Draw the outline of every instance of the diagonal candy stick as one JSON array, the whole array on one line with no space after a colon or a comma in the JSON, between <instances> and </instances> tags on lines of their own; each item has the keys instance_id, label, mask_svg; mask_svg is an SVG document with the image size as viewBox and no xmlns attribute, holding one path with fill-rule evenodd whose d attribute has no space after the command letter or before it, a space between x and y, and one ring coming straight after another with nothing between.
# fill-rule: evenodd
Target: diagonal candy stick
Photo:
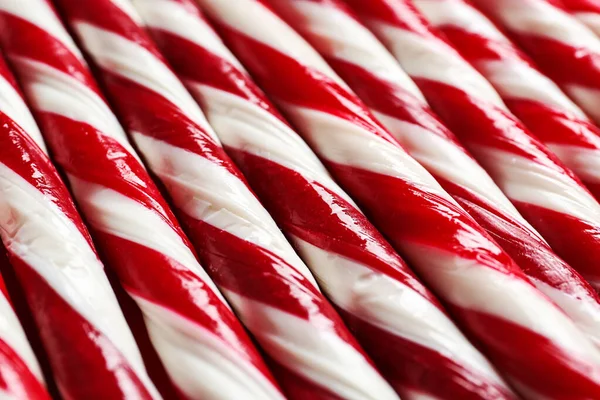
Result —
<instances>
[{"instance_id":1,"label":"diagonal candy stick","mask_svg":"<svg viewBox=\"0 0 600 400\"><path fill-rule=\"evenodd\" d=\"M475 0L473 2L507 32L532 58L545 74L555 81L580 107L598 123L600 123L600 54L600 38L568 12L559 0Z\"/></svg>"},{"instance_id":2,"label":"diagonal candy stick","mask_svg":"<svg viewBox=\"0 0 600 400\"><path fill-rule=\"evenodd\" d=\"M150 338L170 377L184 398L195 399L243 398L252 399L283 399L259 355L231 310L197 261L189 242L128 141L126 135L100 93L79 52L51 8L44 0L8 0L0 3L0 43L13 64L32 106L54 158L66 173L77 201L89 224L101 251L119 277L122 285L142 310Z\"/></svg>"},{"instance_id":3,"label":"diagonal candy stick","mask_svg":"<svg viewBox=\"0 0 600 400\"><path fill-rule=\"evenodd\" d=\"M396 57L404 68L419 86L429 103L492 177L521 213L548 242L555 252L587 279L597 291L600 286L600 269L595 261L600 255L600 205L573 174L535 137L508 110L493 87L444 40L429 28L418 12L406 0L376 0L367 6L363 3L350 1Z\"/></svg>"},{"instance_id":4,"label":"diagonal candy stick","mask_svg":"<svg viewBox=\"0 0 600 400\"><path fill-rule=\"evenodd\" d=\"M570 168L578 175L596 198L600 200L600 129L591 123L584 113L550 80L539 72L529 59L500 32L491 21L464 0L419 0L414 2L431 24L442 30L457 50L486 78L493 84L510 110Z\"/></svg>"},{"instance_id":5,"label":"diagonal candy stick","mask_svg":"<svg viewBox=\"0 0 600 400\"><path fill-rule=\"evenodd\" d=\"M486 173L458 142L454 136L437 118L429 108L420 91L373 34L357 20L352 12L338 0L271 0L278 10L306 36L340 75L364 100L378 118L417 161L427 168L450 194L477 220L529 276L539 289L556 302L596 344L600 344L600 300L588 283L552 251L548 245L523 218ZM453 15L446 10L446 15Z\"/></svg>"},{"instance_id":6,"label":"diagonal candy stick","mask_svg":"<svg viewBox=\"0 0 600 400\"><path fill-rule=\"evenodd\" d=\"M4 60L0 63L0 236L23 289L39 331L61 394L67 399L99 398L156 399L160 398L145 372L141 356L92 244L91 239L78 214L66 188L49 160L39 131L20 94Z\"/></svg>"},{"instance_id":7,"label":"diagonal candy stick","mask_svg":"<svg viewBox=\"0 0 600 400\"><path fill-rule=\"evenodd\" d=\"M600 36L600 1L596 0L561 0L561 2L578 20L584 24L598 36Z\"/></svg>"},{"instance_id":8,"label":"diagonal candy stick","mask_svg":"<svg viewBox=\"0 0 600 400\"><path fill-rule=\"evenodd\" d=\"M227 156L198 106L166 64L161 55L146 35L131 4L124 1L94 0L85 2L66 0L59 2L70 24L97 65L106 87L117 109L150 168L162 182L172 199L208 272L267 355L276 376L290 398L398 399L396 395L371 364L332 307L320 292L312 275L296 254L275 223L250 190L241 174Z\"/></svg>"},{"instance_id":9,"label":"diagonal candy stick","mask_svg":"<svg viewBox=\"0 0 600 400\"><path fill-rule=\"evenodd\" d=\"M596 375L585 372L598 370L598 351L560 310L533 286L514 263L418 163L409 157L399 145L376 121L363 105L319 55L260 0L196 0L217 25L226 43L254 76L263 89L278 103L311 146L354 198L439 297L445 301L453 315L471 335L477 339L495 364L517 385L527 391L597 394L600 388Z\"/></svg>"},{"instance_id":10,"label":"diagonal candy stick","mask_svg":"<svg viewBox=\"0 0 600 400\"><path fill-rule=\"evenodd\" d=\"M240 167L263 202L294 244L317 278L320 285L336 306L384 375L404 398L411 398L414 393L423 393L437 398L452 397L461 399L509 396L509 392L489 365L453 325L433 297L414 277L412 273L337 184L331 178L314 154L284 120L236 59L226 48L195 6L192 0L135 0L134 3L159 46L199 103L227 150Z\"/></svg>"}]
</instances>

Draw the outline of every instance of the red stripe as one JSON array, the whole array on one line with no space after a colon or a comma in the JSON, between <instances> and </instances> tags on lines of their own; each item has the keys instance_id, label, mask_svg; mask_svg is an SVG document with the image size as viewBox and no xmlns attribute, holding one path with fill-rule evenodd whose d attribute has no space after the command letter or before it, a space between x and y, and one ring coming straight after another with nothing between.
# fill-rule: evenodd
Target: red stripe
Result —
<instances>
[{"instance_id":1,"label":"red stripe","mask_svg":"<svg viewBox=\"0 0 600 400\"><path fill-rule=\"evenodd\" d=\"M243 177L227 156L219 144L214 142L212 138L197 124L188 117L177 107L161 95L134 82L124 78L107 70L102 70L102 78L109 91L109 95L122 117L121 120L129 132L140 132L148 136L199 155L224 168L231 174L243 181Z\"/></svg>"},{"instance_id":2,"label":"red stripe","mask_svg":"<svg viewBox=\"0 0 600 400\"><path fill-rule=\"evenodd\" d=\"M268 159L229 147L228 150L264 203L266 207L287 233L295 236L324 250L341 255L389 276L414 290L434 304L439 306L436 299L422 286L400 257L357 209L336 194L317 182L309 181L300 174Z\"/></svg>"},{"instance_id":3,"label":"red stripe","mask_svg":"<svg viewBox=\"0 0 600 400\"><path fill-rule=\"evenodd\" d=\"M55 162L68 173L88 182L94 183L113 190L139 203L161 217L170 228L179 235L185 244L191 247L175 218L145 170L136 158L118 142L87 124L57 114L42 112L38 112L37 116L48 144L52 150Z\"/></svg>"},{"instance_id":4,"label":"red stripe","mask_svg":"<svg viewBox=\"0 0 600 400\"><path fill-rule=\"evenodd\" d=\"M556 399L593 399L600 398L600 370L596 365L588 363L585 359L566 353L547 338L521 326L486 313L454 307L453 314L460 320L472 327L474 333L482 340L483 346L490 358L503 372L541 394Z\"/></svg>"},{"instance_id":5,"label":"red stripe","mask_svg":"<svg viewBox=\"0 0 600 400\"><path fill-rule=\"evenodd\" d=\"M150 33L170 63L184 82L188 80L222 90L240 97L263 109L287 124L287 123L263 93L246 74L223 58L186 39L162 29L151 28ZM193 63L189 60L202 60L202 62Z\"/></svg>"},{"instance_id":6,"label":"red stripe","mask_svg":"<svg viewBox=\"0 0 600 400\"><path fill-rule=\"evenodd\" d=\"M23 57L52 67L75 79L93 91L101 98L103 98L96 86L90 73L75 55L59 41L37 26L21 18L4 11L0 11L0 39L4 52L11 57Z\"/></svg>"},{"instance_id":7,"label":"red stripe","mask_svg":"<svg viewBox=\"0 0 600 400\"><path fill-rule=\"evenodd\" d=\"M566 293L575 296L580 296L582 292L586 294L586 298L600 303L600 298L580 275L554 253L550 247L518 222L498 211L494 204L490 204L479 196L468 189L454 184L441 178L435 177L442 185L459 203L492 237L509 255L527 275L545 283Z\"/></svg>"},{"instance_id":8,"label":"red stripe","mask_svg":"<svg viewBox=\"0 0 600 400\"><path fill-rule=\"evenodd\" d=\"M345 320L357 338L361 341L384 375L390 377L391 384L402 394L406 390L424 391L428 394L440 399L462 399L466 400L495 399L511 399L515 396L500 386L493 385L487 377L479 375L443 354L414 342L403 338L366 322L343 310L338 310Z\"/></svg>"},{"instance_id":9,"label":"red stripe","mask_svg":"<svg viewBox=\"0 0 600 400\"><path fill-rule=\"evenodd\" d=\"M10 396L16 399L40 400L51 399L42 383L36 378L16 352L4 341L0 338L0 388Z\"/></svg>"},{"instance_id":10,"label":"red stripe","mask_svg":"<svg viewBox=\"0 0 600 400\"><path fill-rule=\"evenodd\" d=\"M23 286L39 330L62 394L65 399L120 399L131 398L152 400L151 396L123 356L110 340L79 314L55 292L42 276L16 255L11 253L10 260L15 269Z\"/></svg>"},{"instance_id":11,"label":"red stripe","mask_svg":"<svg viewBox=\"0 0 600 400\"><path fill-rule=\"evenodd\" d=\"M164 58L156 48L154 44L148 35L140 26L137 22L132 20L129 15L124 12L110 0L102 0L86 1L85 6L81 7L81 0L60 0L56 2L59 9L65 14L71 22L85 22L119 35L131 41L144 48L161 61L164 62Z\"/></svg>"},{"instance_id":12,"label":"red stripe","mask_svg":"<svg viewBox=\"0 0 600 400\"><path fill-rule=\"evenodd\" d=\"M344 119L392 143L397 144L394 138L387 133L370 113L359 99L325 75L278 51L242 33L226 26L222 26L220 31L224 36L229 46L251 71L259 86L279 101L292 103L298 106L318 110ZM279 71L287 71L284 76ZM291 75L295 79L288 79Z\"/></svg>"},{"instance_id":13,"label":"red stripe","mask_svg":"<svg viewBox=\"0 0 600 400\"><path fill-rule=\"evenodd\" d=\"M538 140L531 135L519 120L511 114L491 104L472 97L458 88L441 82L415 77L415 81L428 100L433 109L477 159L477 153L472 146L482 146L501 150L521 156L571 178L576 185L580 183L571 171L563 167L559 160ZM485 160L481 159L480 163L485 164Z\"/></svg>"},{"instance_id":14,"label":"red stripe","mask_svg":"<svg viewBox=\"0 0 600 400\"><path fill-rule=\"evenodd\" d=\"M447 140L460 147L455 137L429 108L426 104L398 84L380 78L374 75L369 71L358 65L332 57L328 57L327 61L369 108L403 121L417 125Z\"/></svg>"},{"instance_id":15,"label":"red stripe","mask_svg":"<svg viewBox=\"0 0 600 400\"><path fill-rule=\"evenodd\" d=\"M111 251L104 251L107 263L117 274L121 283L129 294L142 298L163 308L204 328L225 343L229 349L236 352L238 357L258 369L268 379L272 379L259 355L252 347L246 333L232 312L215 294L200 277L176 261L153 249L108 233L94 230L94 236L104 248Z\"/></svg>"},{"instance_id":16,"label":"red stripe","mask_svg":"<svg viewBox=\"0 0 600 400\"><path fill-rule=\"evenodd\" d=\"M93 249L93 244L87 229L81 220L66 188L60 177L46 155L30 137L11 119L0 111L0 126L4 127L0 138L0 161L33 186L50 201L56 205L66 217L70 220Z\"/></svg>"},{"instance_id":17,"label":"red stripe","mask_svg":"<svg viewBox=\"0 0 600 400\"><path fill-rule=\"evenodd\" d=\"M579 12L585 12L600 13L600 2L597 0L562 0L562 2L568 9Z\"/></svg>"}]
</instances>

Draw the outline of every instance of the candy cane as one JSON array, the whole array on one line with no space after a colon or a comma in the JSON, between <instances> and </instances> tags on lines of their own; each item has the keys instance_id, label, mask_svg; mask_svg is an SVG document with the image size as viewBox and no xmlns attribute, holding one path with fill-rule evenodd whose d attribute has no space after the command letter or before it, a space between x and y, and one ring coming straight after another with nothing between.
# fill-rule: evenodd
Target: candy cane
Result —
<instances>
[{"instance_id":1,"label":"candy cane","mask_svg":"<svg viewBox=\"0 0 600 400\"><path fill-rule=\"evenodd\" d=\"M122 285L142 310L150 337L171 379L186 398L195 399L239 398L258 399L283 399L264 364L235 316L196 259L190 243L128 142L126 135L100 93L79 52L49 5L43 0L7 0L0 3L0 42L13 64L37 117L54 157L66 173L77 201L91 227L100 249L120 278Z\"/></svg>"},{"instance_id":2,"label":"candy cane","mask_svg":"<svg viewBox=\"0 0 600 400\"><path fill-rule=\"evenodd\" d=\"M367 5L360 2L352 2L419 86L434 109L484 167L525 218L537 229L559 255L587 279L597 291L600 287L600 270L595 262L600 256L600 205L565 166L509 112L491 85L451 47L431 30L414 8L406 0L377 0Z\"/></svg>"},{"instance_id":3,"label":"candy cane","mask_svg":"<svg viewBox=\"0 0 600 400\"><path fill-rule=\"evenodd\" d=\"M216 23L226 42L267 93L278 103L311 146L326 163L342 185L359 203L429 285L448 305L456 318L483 346L497 366L519 386L531 391L545 393L575 392L595 395L600 389L599 383L574 365L598 368L598 352L563 313L531 284L514 263L456 203L416 161L409 157L393 138L379 125L363 105L317 53L260 0L197 0ZM549 376L553 384L551 388L547 384Z\"/></svg>"},{"instance_id":4,"label":"candy cane","mask_svg":"<svg viewBox=\"0 0 600 400\"><path fill-rule=\"evenodd\" d=\"M2 367L0 371L0 398L9 399L49 400L50 396L46 390L40 367L10 301L4 281L0 276L0 363ZM4 248L0 242L0 270L4 272L10 267Z\"/></svg>"},{"instance_id":5,"label":"candy cane","mask_svg":"<svg viewBox=\"0 0 600 400\"><path fill-rule=\"evenodd\" d=\"M560 1L530 0L476 0L472 2L483 10L508 32L513 39L526 51L546 74L563 88L576 103L598 123L600 122L600 66L597 60L600 59L600 38L574 17L568 13Z\"/></svg>"},{"instance_id":6,"label":"candy cane","mask_svg":"<svg viewBox=\"0 0 600 400\"><path fill-rule=\"evenodd\" d=\"M585 333L596 343L600 344L600 300L588 283L552 251L550 247L523 218L486 173L473 159L459 143L452 133L441 123L428 107L420 91L378 40L359 22L345 5L336 0L271 0L284 16L318 48L328 62L341 76L364 100L378 118L398 140L442 185L492 236L529 276L539 289L550 297L568 313ZM447 10L447 15L453 15Z\"/></svg>"},{"instance_id":7,"label":"candy cane","mask_svg":"<svg viewBox=\"0 0 600 400\"><path fill-rule=\"evenodd\" d=\"M319 291L313 277L281 233L277 226L249 189L238 170L224 152L198 106L168 67L139 24L138 17L129 3L105 0L81 1L60 1L72 26L99 67L107 88L149 166L165 185L190 232L191 237L214 280L272 361L275 373L291 398L330 396L353 399L396 399L396 395L373 367L332 308Z\"/></svg>"},{"instance_id":8,"label":"candy cane","mask_svg":"<svg viewBox=\"0 0 600 400\"><path fill-rule=\"evenodd\" d=\"M561 2L578 20L584 24L598 36L600 36L600 1L596 0L561 0Z\"/></svg>"},{"instance_id":9,"label":"candy cane","mask_svg":"<svg viewBox=\"0 0 600 400\"><path fill-rule=\"evenodd\" d=\"M92 244L91 239L78 214L66 188L49 160L38 129L21 96L5 63L0 61L0 214L0 235L32 311L60 391L65 399L100 398L143 399L156 399L160 398L145 372L141 356Z\"/></svg>"},{"instance_id":10,"label":"candy cane","mask_svg":"<svg viewBox=\"0 0 600 400\"><path fill-rule=\"evenodd\" d=\"M570 168L580 177L596 198L600 200L600 131L572 101L549 79L540 73L527 57L502 34L491 21L464 0L416 0L415 5L420 9L431 24L442 30L459 52L491 82L502 97L509 109Z\"/></svg>"},{"instance_id":11,"label":"candy cane","mask_svg":"<svg viewBox=\"0 0 600 400\"><path fill-rule=\"evenodd\" d=\"M403 397L413 397L414 393L424 393L437 398L448 396L459 398L504 396L509 392L489 365L452 324L431 294L416 280L411 272L338 185L334 183L314 154L282 118L201 15L192 0L135 0L134 3L163 52L201 105L228 152L240 166L252 185L275 219L291 239L329 297L336 305L378 367ZM369 276L369 284L363 284L364 276ZM400 302L393 300L403 297L410 300Z\"/></svg>"}]
</instances>

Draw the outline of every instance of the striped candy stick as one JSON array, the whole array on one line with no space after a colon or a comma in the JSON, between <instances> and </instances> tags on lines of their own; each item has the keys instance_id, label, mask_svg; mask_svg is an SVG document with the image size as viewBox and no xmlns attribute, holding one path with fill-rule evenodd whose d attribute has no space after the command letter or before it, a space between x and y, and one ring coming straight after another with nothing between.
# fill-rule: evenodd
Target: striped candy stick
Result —
<instances>
[{"instance_id":1,"label":"striped candy stick","mask_svg":"<svg viewBox=\"0 0 600 400\"><path fill-rule=\"evenodd\" d=\"M559 0L475 0L473 2L507 32L532 58L545 74L555 81L580 107L598 123L600 123L600 63L596 60L600 59L600 38L568 12Z\"/></svg>"},{"instance_id":2,"label":"striped candy stick","mask_svg":"<svg viewBox=\"0 0 600 400\"><path fill-rule=\"evenodd\" d=\"M66 173L77 201L91 227L99 248L119 277L122 285L143 312L145 324L153 344L169 375L183 398L198 399L240 398L257 399L283 399L264 364L235 316L195 258L191 245L128 141L126 135L100 93L82 57L52 9L44 0L8 0L0 3L0 42L14 66L56 161Z\"/></svg>"},{"instance_id":3,"label":"striped candy stick","mask_svg":"<svg viewBox=\"0 0 600 400\"><path fill-rule=\"evenodd\" d=\"M463 0L416 0L415 4L428 19L430 23L441 30L465 59L471 63L480 73L492 83L510 110L580 178L596 198L600 200L600 131L572 101L550 80L539 72L529 59L498 30L493 23L468 3Z\"/></svg>"},{"instance_id":4,"label":"striped candy stick","mask_svg":"<svg viewBox=\"0 0 600 400\"><path fill-rule=\"evenodd\" d=\"M581 22L584 24L598 36L600 36L600 1L596 0L561 0L562 4Z\"/></svg>"},{"instance_id":5,"label":"striped candy stick","mask_svg":"<svg viewBox=\"0 0 600 400\"><path fill-rule=\"evenodd\" d=\"M553 303L535 289L514 263L456 203L419 164L409 157L393 138L379 125L363 105L317 53L280 19L260 0L197 0L217 24L227 44L255 77L264 90L275 99L345 188L354 196L397 248L403 252L421 276L448 305L456 318L479 341L496 364L513 382L525 391L548 393L586 393L595 396L600 388L593 374L591 379L579 367L597 369L598 352Z\"/></svg>"},{"instance_id":6,"label":"striped candy stick","mask_svg":"<svg viewBox=\"0 0 600 400\"><path fill-rule=\"evenodd\" d=\"M288 20L313 43L331 65L371 109L374 114L417 161L427 168L460 205L474 217L530 277L537 287L557 303L595 343L600 344L600 300L589 284L557 255L540 236L523 218L486 173L458 142L454 135L441 123L429 108L420 91L378 40L355 17L343 3L333 0L270 0ZM452 15L451 10L444 10L447 15Z\"/></svg>"},{"instance_id":7,"label":"striped candy stick","mask_svg":"<svg viewBox=\"0 0 600 400\"><path fill-rule=\"evenodd\" d=\"M26 336L13 307L3 278L0 275L0 366L0 397L6 399L18 399L47 400L51 398L46 389L41 369ZM0 269L4 274L10 267L4 248L0 242Z\"/></svg>"},{"instance_id":8,"label":"striped candy stick","mask_svg":"<svg viewBox=\"0 0 600 400\"><path fill-rule=\"evenodd\" d=\"M141 357L95 251L88 233L78 214L66 188L49 160L39 131L16 86L4 61L0 61L0 222L0 236L23 289L39 331L61 394L67 399L95 398L150 399L160 398L146 374Z\"/></svg>"},{"instance_id":9,"label":"striped candy stick","mask_svg":"<svg viewBox=\"0 0 600 400\"><path fill-rule=\"evenodd\" d=\"M336 305L378 367L403 397L410 398L420 393L439 398L489 398L510 395L487 363L450 322L431 295L418 281L342 190L332 180L314 154L287 124L235 58L227 49L190 0L137 0L133 1L159 46L204 110L228 152L242 169L263 202L293 242L328 296ZM364 283L364 276L369 276L369 283Z\"/></svg>"},{"instance_id":10,"label":"striped candy stick","mask_svg":"<svg viewBox=\"0 0 600 400\"><path fill-rule=\"evenodd\" d=\"M281 233L275 223L250 190L241 174L226 155L197 105L166 64L139 24L138 17L129 3L106 0L85 1L59 1L70 23L86 49L97 64L106 87L137 145L153 171L166 187L209 273L270 359L274 371L287 394L297 398L397 399L396 395L373 367L331 306L319 291L313 277Z\"/></svg>"},{"instance_id":11,"label":"striped candy stick","mask_svg":"<svg viewBox=\"0 0 600 400\"><path fill-rule=\"evenodd\" d=\"M349 0L394 54L422 91L430 104L488 172L521 213L542 235L556 252L560 256L587 279L597 291L600 287L600 272L595 261L600 254L600 205L567 168L509 112L493 87L447 43L431 29L407 0L376 0L368 4Z\"/></svg>"}]
</instances>

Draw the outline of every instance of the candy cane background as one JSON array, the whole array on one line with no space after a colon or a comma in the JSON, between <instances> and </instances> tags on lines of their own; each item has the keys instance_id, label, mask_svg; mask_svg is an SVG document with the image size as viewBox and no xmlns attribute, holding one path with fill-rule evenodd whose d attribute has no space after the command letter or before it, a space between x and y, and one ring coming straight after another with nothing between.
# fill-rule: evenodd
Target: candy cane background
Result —
<instances>
[{"instance_id":1,"label":"candy cane background","mask_svg":"<svg viewBox=\"0 0 600 400\"><path fill-rule=\"evenodd\" d=\"M359 203L429 285L448 305L456 318L483 346L492 360L515 384L525 391L556 395L573 391L595 395L599 388L597 382L580 373L577 364L595 369L598 361L597 351L558 309L534 288L512 261L453 200L420 165L407 155L397 143L375 120L363 105L317 53L280 19L261 0L197 0L215 22L226 43L254 76L263 89L277 102L342 185ZM528 345L518 340L505 347L507 337L527 339ZM563 355L570 356L575 363L564 362ZM547 384L549 375L553 377L551 388ZM539 357L547 359L542 364ZM555 348L549 351L548 344Z\"/></svg>"},{"instance_id":2,"label":"candy cane background","mask_svg":"<svg viewBox=\"0 0 600 400\"><path fill-rule=\"evenodd\" d=\"M0 234L33 314L61 394L66 398L121 398L154 399L160 398L146 374L138 349L121 311L92 244L91 239L78 214L66 188L49 160L38 129L21 96L5 63L0 61L0 124L2 131L0 138Z\"/></svg>"},{"instance_id":3,"label":"candy cane background","mask_svg":"<svg viewBox=\"0 0 600 400\"><path fill-rule=\"evenodd\" d=\"M597 0L561 0L561 2L577 19L583 23L598 36L600 36L600 2Z\"/></svg>"},{"instance_id":4,"label":"candy cane background","mask_svg":"<svg viewBox=\"0 0 600 400\"><path fill-rule=\"evenodd\" d=\"M127 140L126 135L100 93L79 52L51 8L44 0L8 0L0 3L0 42L15 67L56 161L66 173L76 198L93 230L94 237L104 255L118 275L124 288L142 310L150 337L170 377L184 397L192 399L227 398L282 399L265 365L231 310L195 258L191 245Z\"/></svg>"},{"instance_id":5,"label":"candy cane background","mask_svg":"<svg viewBox=\"0 0 600 400\"><path fill-rule=\"evenodd\" d=\"M149 166L166 187L189 230L206 268L245 324L268 355L276 375L287 393L294 398L329 396L353 399L396 399L396 395L373 367L332 308L319 291L313 277L281 233L277 226L249 189L240 173L223 151L215 135L192 98L166 65L138 22L138 17L128 3L103 0L92 0L84 4L78 1L59 1L74 29L100 69L108 90Z\"/></svg>"},{"instance_id":6,"label":"candy cane background","mask_svg":"<svg viewBox=\"0 0 600 400\"><path fill-rule=\"evenodd\" d=\"M550 297L567 312L585 333L595 342L600 344L600 300L588 283L559 257L555 255L550 247L523 218L486 173L458 142L454 136L437 118L429 108L422 94L381 43L360 23L343 3L331 0L321 1L295 0L271 0L277 7L321 52L328 62L365 101L379 119L408 151L412 155L433 174L442 185L492 236L529 276L539 289Z\"/></svg>"},{"instance_id":7,"label":"candy cane background","mask_svg":"<svg viewBox=\"0 0 600 400\"><path fill-rule=\"evenodd\" d=\"M508 392L490 366L466 340L445 315L432 295L417 281L412 273L328 174L314 154L282 118L231 53L227 49L190 0L140 0L134 2L159 46L200 104L228 152L240 166L252 185L275 219L291 239L329 297L341 311L344 318L383 373L403 397L411 398L420 393L436 397L493 397L503 392Z\"/></svg>"},{"instance_id":8,"label":"candy cane background","mask_svg":"<svg viewBox=\"0 0 600 400\"><path fill-rule=\"evenodd\" d=\"M0 373L0 397L6 399L14 399L49 400L50 397L46 389L41 370L9 298L9 294L3 280L0 276L0 362L2 366ZM4 274L10 266L3 247L0 243L0 268Z\"/></svg>"},{"instance_id":9,"label":"candy cane background","mask_svg":"<svg viewBox=\"0 0 600 400\"><path fill-rule=\"evenodd\" d=\"M398 59L403 67L420 87L430 104L488 172L521 213L543 236L556 252L586 279L598 291L600 272L595 261L600 254L600 205L565 166L509 112L491 85L451 47L431 30L414 8L404 0L376 0L367 6L361 2L351 2Z\"/></svg>"},{"instance_id":10,"label":"candy cane background","mask_svg":"<svg viewBox=\"0 0 600 400\"><path fill-rule=\"evenodd\" d=\"M600 38L568 12L560 1L530 0L476 0L472 2L483 10L508 32L513 39L529 54L540 68L569 94L596 122L600 124L600 65L597 61L600 57Z\"/></svg>"},{"instance_id":11,"label":"candy cane background","mask_svg":"<svg viewBox=\"0 0 600 400\"><path fill-rule=\"evenodd\" d=\"M600 199L600 131L574 103L549 79L540 73L530 60L497 29L492 22L465 1L461 0L416 0L415 4L422 12L431 24L442 30L446 36L468 61L482 73L496 88L511 111L569 167L580 177L596 198Z\"/></svg>"}]
</instances>

